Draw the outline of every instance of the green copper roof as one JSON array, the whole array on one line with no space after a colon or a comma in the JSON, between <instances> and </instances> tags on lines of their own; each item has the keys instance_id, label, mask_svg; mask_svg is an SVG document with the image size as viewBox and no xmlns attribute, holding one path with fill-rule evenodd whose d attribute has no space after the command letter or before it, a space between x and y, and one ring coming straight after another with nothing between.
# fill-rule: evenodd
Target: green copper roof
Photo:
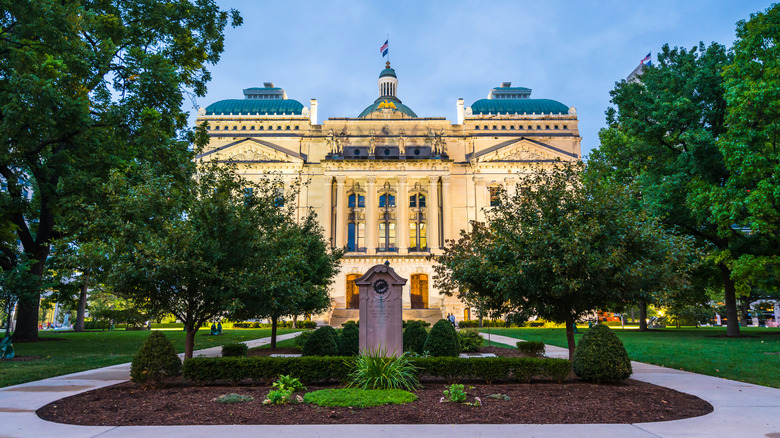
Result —
<instances>
[{"instance_id":1,"label":"green copper roof","mask_svg":"<svg viewBox=\"0 0 780 438\"><path fill-rule=\"evenodd\" d=\"M386 68L381 72L379 77L391 76L397 78L396 74L394 69L390 68Z\"/></svg>"},{"instance_id":2,"label":"green copper roof","mask_svg":"<svg viewBox=\"0 0 780 438\"><path fill-rule=\"evenodd\" d=\"M218 115L222 114L229 115L235 115L240 114L244 115L251 114L258 114L262 115L267 114L271 115L275 114L302 115L303 106L300 102L290 99L229 99L219 101L209 105L206 109L206 115Z\"/></svg>"},{"instance_id":3,"label":"green copper roof","mask_svg":"<svg viewBox=\"0 0 780 438\"><path fill-rule=\"evenodd\" d=\"M364 109L358 117L359 118L364 118L373 112L380 110L384 108L378 108L386 101L393 104L396 108L390 108L390 109L401 112L406 115L412 118L417 118L418 116L410 108L405 105L398 99L392 96L382 96L376 100L373 104Z\"/></svg>"},{"instance_id":4,"label":"green copper roof","mask_svg":"<svg viewBox=\"0 0 780 438\"><path fill-rule=\"evenodd\" d=\"M473 115L486 114L525 114L540 113L549 114L567 114L569 110L567 106L555 100L543 99L481 99L473 103L471 107Z\"/></svg>"}]
</instances>

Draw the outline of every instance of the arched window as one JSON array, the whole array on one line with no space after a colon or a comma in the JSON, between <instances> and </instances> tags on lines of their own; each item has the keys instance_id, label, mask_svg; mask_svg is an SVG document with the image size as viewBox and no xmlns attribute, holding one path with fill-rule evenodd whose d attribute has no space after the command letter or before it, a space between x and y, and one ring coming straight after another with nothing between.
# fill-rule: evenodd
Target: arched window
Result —
<instances>
[{"instance_id":1,"label":"arched window","mask_svg":"<svg viewBox=\"0 0 780 438\"><path fill-rule=\"evenodd\" d=\"M395 208L396 207L395 196L395 190L391 187L389 182L386 182L380 191L379 202L379 230L378 241L379 245L376 251L385 252L393 252L397 251L396 238Z\"/></svg>"},{"instance_id":2,"label":"arched window","mask_svg":"<svg viewBox=\"0 0 780 438\"><path fill-rule=\"evenodd\" d=\"M426 192L419 183L416 183L410 192L409 201L409 251L423 251L427 250L426 219Z\"/></svg>"},{"instance_id":3,"label":"arched window","mask_svg":"<svg viewBox=\"0 0 780 438\"><path fill-rule=\"evenodd\" d=\"M355 183L349 193L347 205L348 209L347 222L347 252L363 252L366 250L365 245L365 197L364 192L358 183Z\"/></svg>"},{"instance_id":4,"label":"arched window","mask_svg":"<svg viewBox=\"0 0 780 438\"><path fill-rule=\"evenodd\" d=\"M425 274L415 274L411 276L410 296L411 306L412 309L428 309L428 276Z\"/></svg>"},{"instance_id":5,"label":"arched window","mask_svg":"<svg viewBox=\"0 0 780 438\"><path fill-rule=\"evenodd\" d=\"M359 288L354 282L361 277L359 274L348 274L346 277L346 309L359 309Z\"/></svg>"}]
</instances>

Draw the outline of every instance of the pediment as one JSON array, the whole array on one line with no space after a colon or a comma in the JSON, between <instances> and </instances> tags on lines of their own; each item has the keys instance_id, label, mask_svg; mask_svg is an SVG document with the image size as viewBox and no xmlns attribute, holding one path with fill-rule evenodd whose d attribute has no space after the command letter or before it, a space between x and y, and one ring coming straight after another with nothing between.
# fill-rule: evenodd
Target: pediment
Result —
<instances>
[{"instance_id":1,"label":"pediment","mask_svg":"<svg viewBox=\"0 0 780 438\"><path fill-rule=\"evenodd\" d=\"M481 162L528 162L551 161L558 159L566 160L577 157L575 155L535 140L523 138L501 144L475 153L471 158Z\"/></svg>"},{"instance_id":2,"label":"pediment","mask_svg":"<svg viewBox=\"0 0 780 438\"><path fill-rule=\"evenodd\" d=\"M278 145L266 141L250 138L239 140L205 153L198 156L198 158L210 158L225 161L260 163L304 163L304 158L296 152L288 150Z\"/></svg>"}]
</instances>

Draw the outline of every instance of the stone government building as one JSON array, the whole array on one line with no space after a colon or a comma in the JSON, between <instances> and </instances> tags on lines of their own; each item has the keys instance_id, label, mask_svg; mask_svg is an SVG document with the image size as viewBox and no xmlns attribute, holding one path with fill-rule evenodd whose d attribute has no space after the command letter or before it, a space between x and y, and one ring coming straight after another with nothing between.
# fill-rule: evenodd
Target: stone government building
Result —
<instances>
[{"instance_id":1,"label":"stone government building","mask_svg":"<svg viewBox=\"0 0 780 438\"><path fill-rule=\"evenodd\" d=\"M440 254L446 240L456 239L472 220L484 221L484 210L495 204L499 185L511 192L517 180L530 171L533 164L580 159L580 138L576 110L552 99L530 99L531 89L511 86L509 81L489 91L489 95L465 108L463 98L457 101L457 120L454 124L442 117L419 117L398 98L398 78L388 61L378 80L379 97L356 117L335 117L318 123L316 99L311 99L309 107L287 97L286 92L270 83L244 90L244 99L221 100L198 110L197 124L208 122L210 142L198 159L232 160L248 179L258 179L270 171L280 174L285 182L306 182L297 199L300 213L311 207L317 214L332 245L348 249L331 291L333 309L314 319L337 326L350 319L358 320L358 289L353 282L372 266L388 260L397 273L409 280L403 291L404 319L423 319L433 322L452 312L459 320L472 318L471 310L455 298L444 297L432 286L433 264L426 256Z\"/></svg>"}]
</instances>

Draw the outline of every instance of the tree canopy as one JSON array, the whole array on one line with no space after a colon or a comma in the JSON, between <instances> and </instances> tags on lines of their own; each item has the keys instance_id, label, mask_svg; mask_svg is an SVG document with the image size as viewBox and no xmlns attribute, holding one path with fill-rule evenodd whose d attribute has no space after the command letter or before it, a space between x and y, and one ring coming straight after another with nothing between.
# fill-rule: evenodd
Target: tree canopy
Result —
<instances>
[{"instance_id":1,"label":"tree canopy","mask_svg":"<svg viewBox=\"0 0 780 438\"><path fill-rule=\"evenodd\" d=\"M0 99L3 109L0 119L0 135L6 145L0 149L0 227L0 266L5 271L15 269L23 259L36 261L29 268L31 277L42 278L53 237L70 232L75 223L63 224L60 217L81 199L91 197L113 169L123 170L140 163L152 163L158 175L173 175L183 181L190 177L192 155L186 131L186 114L181 109L185 89L203 97L210 75L204 66L216 63L223 49L224 32L230 13L222 11L213 0L133 1L28 1L0 0L3 12L0 19ZM16 292L20 301L15 339L37 339L38 302L42 285L40 281ZM240 16L232 11L233 25L240 25ZM16 235L8 238L9 230Z\"/></svg>"},{"instance_id":2,"label":"tree canopy","mask_svg":"<svg viewBox=\"0 0 780 438\"><path fill-rule=\"evenodd\" d=\"M684 286L691 247L688 241L664 232L658 223L640 212L627 207L629 201L627 192L582 176L584 168L581 163L558 163L548 168L539 168L521 180L513 194L503 193L499 204L486 212L487 224L474 223L471 232L462 231L460 241L449 243L442 256L438 258L437 284L451 295L460 287L490 303L489 307L535 315L548 320L566 324L570 355L574 352L573 326L575 321L599 308L615 303L635 300L638 294L649 289L657 290Z\"/></svg>"},{"instance_id":3,"label":"tree canopy","mask_svg":"<svg viewBox=\"0 0 780 438\"><path fill-rule=\"evenodd\" d=\"M673 232L694 237L720 273L727 313L728 336L740 335L736 299L737 289L750 290L750 284L768 277L777 288L778 222L778 157L776 145L778 128L778 80L777 33L780 4L753 16L749 22L739 22L733 53L720 44L700 45L691 49L663 46L656 64L645 67L637 82L618 82L611 94L614 107L607 110L608 127L600 132L601 145L590 157L591 165L601 167L605 179L634 187L639 207L659 219Z\"/></svg>"}]
</instances>

